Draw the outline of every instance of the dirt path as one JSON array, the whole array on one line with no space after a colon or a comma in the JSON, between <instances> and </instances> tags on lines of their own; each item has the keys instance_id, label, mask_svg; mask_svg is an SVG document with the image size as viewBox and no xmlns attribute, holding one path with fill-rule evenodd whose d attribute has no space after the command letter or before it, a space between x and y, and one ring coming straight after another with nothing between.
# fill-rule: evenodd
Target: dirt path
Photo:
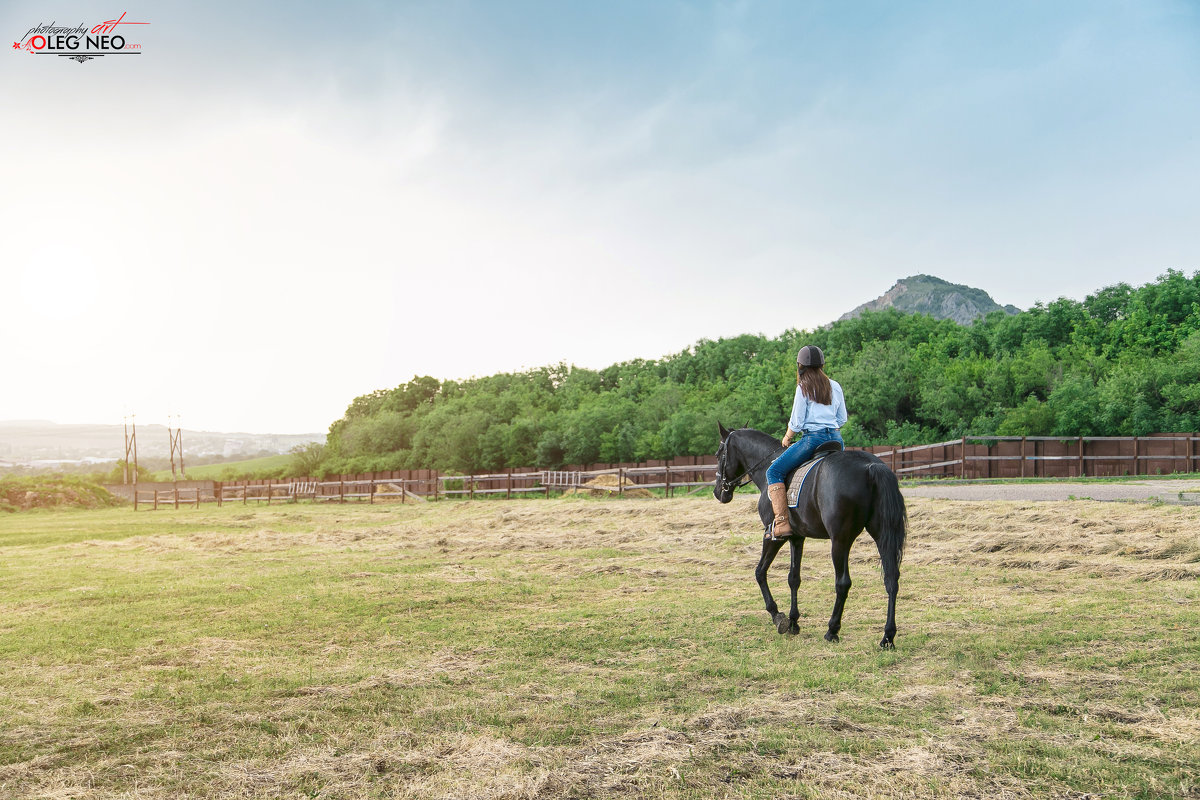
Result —
<instances>
[{"instance_id":1,"label":"dirt path","mask_svg":"<svg viewBox=\"0 0 1200 800\"><path fill-rule=\"evenodd\" d=\"M1090 499L1100 501L1160 501L1168 503L1193 505L1200 504L1200 480L1163 480L1147 479L1143 481L1114 483L1084 482L1005 484L947 484L943 486L929 485L902 489L905 496L977 501L996 500L1029 501L1058 501L1074 499Z\"/></svg>"}]
</instances>

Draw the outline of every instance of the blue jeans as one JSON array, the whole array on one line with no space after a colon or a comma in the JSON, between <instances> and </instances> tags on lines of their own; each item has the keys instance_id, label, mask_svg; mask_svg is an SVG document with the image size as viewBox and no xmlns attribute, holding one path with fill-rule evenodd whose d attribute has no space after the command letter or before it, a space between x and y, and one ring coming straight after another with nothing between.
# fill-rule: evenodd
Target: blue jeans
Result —
<instances>
[{"instance_id":1,"label":"blue jeans","mask_svg":"<svg viewBox=\"0 0 1200 800\"><path fill-rule=\"evenodd\" d=\"M767 468L767 484L784 483L789 473L802 464L810 459L817 447L826 442L833 440L844 443L840 434L835 428L824 428L819 430L804 432L801 438L795 442L786 450Z\"/></svg>"}]
</instances>

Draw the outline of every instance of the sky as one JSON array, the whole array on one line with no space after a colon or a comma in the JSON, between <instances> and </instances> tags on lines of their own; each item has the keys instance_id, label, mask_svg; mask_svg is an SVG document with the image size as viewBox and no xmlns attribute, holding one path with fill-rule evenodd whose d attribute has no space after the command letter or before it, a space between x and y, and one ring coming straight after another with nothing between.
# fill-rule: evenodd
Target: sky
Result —
<instances>
[{"instance_id":1,"label":"sky","mask_svg":"<svg viewBox=\"0 0 1200 800\"><path fill-rule=\"evenodd\" d=\"M63 423L178 420L186 429L285 433L324 432L357 396L423 376L459 379L562 363L591 368L679 352L701 339L816 328L918 272L984 289L998 302L1023 307L1200 267L1200 6L1191 2L607 2L157 2L133 7L91 1L0 3L0 29L17 45L38 25L91 26L117 17L150 24L120 29L141 53L79 62L6 48L0 62L0 341L0 420L43 419Z\"/></svg>"}]
</instances>

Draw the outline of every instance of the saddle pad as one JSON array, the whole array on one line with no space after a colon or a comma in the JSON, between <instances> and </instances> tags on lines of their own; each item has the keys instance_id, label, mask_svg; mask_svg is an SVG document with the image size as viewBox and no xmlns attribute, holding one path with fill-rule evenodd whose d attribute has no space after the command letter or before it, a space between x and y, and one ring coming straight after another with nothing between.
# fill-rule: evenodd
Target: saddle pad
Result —
<instances>
[{"instance_id":1,"label":"saddle pad","mask_svg":"<svg viewBox=\"0 0 1200 800\"><path fill-rule=\"evenodd\" d=\"M821 456L798 467L792 475L788 484L787 497L787 503L790 508L794 508L798 507L799 497L805 481L814 468L824 460L825 456Z\"/></svg>"}]
</instances>

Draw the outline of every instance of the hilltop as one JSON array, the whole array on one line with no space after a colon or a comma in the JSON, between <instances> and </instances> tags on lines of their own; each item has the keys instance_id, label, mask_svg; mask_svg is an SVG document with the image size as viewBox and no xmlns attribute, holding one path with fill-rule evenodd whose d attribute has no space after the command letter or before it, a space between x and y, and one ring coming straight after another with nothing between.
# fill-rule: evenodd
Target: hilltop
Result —
<instances>
[{"instance_id":1,"label":"hilltop","mask_svg":"<svg viewBox=\"0 0 1200 800\"><path fill-rule=\"evenodd\" d=\"M841 316L838 321L857 318L865 311L878 311L895 308L899 312L928 314L936 319L948 319L960 324L969 324L993 311L1002 310L1009 314L1018 314L1020 309L1011 305L1001 306L984 290L949 282L934 276L919 274L898 280L884 295L861 305Z\"/></svg>"}]
</instances>

